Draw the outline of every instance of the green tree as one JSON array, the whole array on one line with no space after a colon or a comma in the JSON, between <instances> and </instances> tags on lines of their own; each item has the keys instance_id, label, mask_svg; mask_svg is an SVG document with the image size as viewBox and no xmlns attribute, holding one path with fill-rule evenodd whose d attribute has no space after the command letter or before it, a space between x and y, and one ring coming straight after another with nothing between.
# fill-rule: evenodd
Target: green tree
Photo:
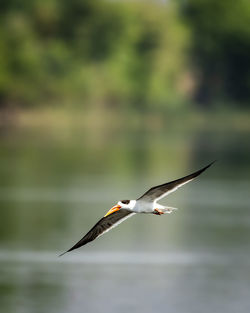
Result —
<instances>
[{"instance_id":1,"label":"green tree","mask_svg":"<svg viewBox=\"0 0 250 313\"><path fill-rule=\"evenodd\" d=\"M186 71L186 57L185 53L188 40L188 33L180 21L177 7L169 3L165 5L159 3L125 2L119 2L95 0L36 0L28 2L16 0L4 1L0 24L0 106L8 106L12 104L24 106L34 106L46 103L54 103L90 106L111 106L118 105L128 107L130 103L133 109L163 108L181 102L186 94L180 87L180 81Z\"/></svg>"}]
</instances>

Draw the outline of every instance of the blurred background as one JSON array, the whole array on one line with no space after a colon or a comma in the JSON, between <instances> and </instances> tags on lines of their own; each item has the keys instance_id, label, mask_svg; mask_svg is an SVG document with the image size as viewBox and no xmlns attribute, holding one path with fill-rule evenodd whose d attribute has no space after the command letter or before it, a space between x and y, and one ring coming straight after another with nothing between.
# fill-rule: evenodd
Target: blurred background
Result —
<instances>
[{"instance_id":1,"label":"blurred background","mask_svg":"<svg viewBox=\"0 0 250 313\"><path fill-rule=\"evenodd\" d=\"M44 0L25 1L15 0L2 0L0 6L0 257L0 303L2 312L73 313L138 312L204 313L208 312L245 313L250 311L249 289L250 285L250 184L249 180L250 166L250 2L246 0L170 0L166 1ZM163 203L180 208L177 212L163 217L145 215L134 217L94 242L61 258L56 257L75 243L120 199L135 199L150 187L189 174L215 160L219 160L196 180L165 199Z\"/></svg>"}]
</instances>

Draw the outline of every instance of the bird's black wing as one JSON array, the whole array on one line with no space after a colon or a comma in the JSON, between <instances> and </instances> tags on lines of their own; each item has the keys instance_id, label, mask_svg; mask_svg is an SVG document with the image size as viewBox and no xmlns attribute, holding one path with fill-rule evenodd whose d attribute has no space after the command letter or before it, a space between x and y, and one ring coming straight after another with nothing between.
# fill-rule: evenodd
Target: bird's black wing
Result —
<instances>
[{"instance_id":1,"label":"bird's black wing","mask_svg":"<svg viewBox=\"0 0 250 313\"><path fill-rule=\"evenodd\" d=\"M160 199L164 197L168 194L174 191L183 185L191 181L212 165L215 161L205 167L191 174L176 180L160 185L153 187L150 189L139 198L136 200L143 201L152 202Z\"/></svg>"},{"instance_id":2,"label":"bird's black wing","mask_svg":"<svg viewBox=\"0 0 250 313\"><path fill-rule=\"evenodd\" d=\"M118 225L122 222L129 217L130 217L136 213L134 213L125 209L121 209L100 219L90 230L86 235L71 248L65 252L60 255L61 256L66 253L76 249L94 240Z\"/></svg>"}]
</instances>

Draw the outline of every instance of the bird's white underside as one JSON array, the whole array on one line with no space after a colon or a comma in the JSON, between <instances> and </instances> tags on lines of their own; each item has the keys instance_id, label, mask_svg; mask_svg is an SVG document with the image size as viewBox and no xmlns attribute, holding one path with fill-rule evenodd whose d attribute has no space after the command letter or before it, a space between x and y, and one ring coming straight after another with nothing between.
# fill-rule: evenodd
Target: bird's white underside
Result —
<instances>
[{"instance_id":1,"label":"bird's white underside","mask_svg":"<svg viewBox=\"0 0 250 313\"><path fill-rule=\"evenodd\" d=\"M101 236L117 226L127 219L133 216L137 213L153 213L154 209L149 212L147 211L136 212L132 212L126 216L122 218L107 229L97 237L97 238ZM177 210L177 208L163 206L159 204L155 203L152 205L156 208L161 210L163 212L161 213L167 214L171 213L175 210Z\"/></svg>"}]
</instances>

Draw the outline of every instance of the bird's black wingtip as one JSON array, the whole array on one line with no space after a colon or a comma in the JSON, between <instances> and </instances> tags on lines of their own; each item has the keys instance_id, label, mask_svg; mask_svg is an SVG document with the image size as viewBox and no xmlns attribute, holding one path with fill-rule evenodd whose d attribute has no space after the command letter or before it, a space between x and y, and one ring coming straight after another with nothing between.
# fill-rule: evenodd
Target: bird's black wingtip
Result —
<instances>
[{"instance_id":1,"label":"bird's black wingtip","mask_svg":"<svg viewBox=\"0 0 250 313\"><path fill-rule=\"evenodd\" d=\"M193 175L193 178L198 176L206 170L216 162L218 160L214 160L214 161L210 163L201 169L196 172L190 175Z\"/></svg>"},{"instance_id":2,"label":"bird's black wingtip","mask_svg":"<svg viewBox=\"0 0 250 313\"><path fill-rule=\"evenodd\" d=\"M213 161L203 168L202 167L201 172L205 171L207 169L211 166L216 162L218 161L216 160Z\"/></svg>"},{"instance_id":3,"label":"bird's black wingtip","mask_svg":"<svg viewBox=\"0 0 250 313\"><path fill-rule=\"evenodd\" d=\"M60 257L64 255L70 251L66 251L57 256Z\"/></svg>"},{"instance_id":4,"label":"bird's black wingtip","mask_svg":"<svg viewBox=\"0 0 250 313\"><path fill-rule=\"evenodd\" d=\"M218 161L216 160L212 161L210 164L209 163L207 167L209 167L215 163L216 162Z\"/></svg>"}]
</instances>

